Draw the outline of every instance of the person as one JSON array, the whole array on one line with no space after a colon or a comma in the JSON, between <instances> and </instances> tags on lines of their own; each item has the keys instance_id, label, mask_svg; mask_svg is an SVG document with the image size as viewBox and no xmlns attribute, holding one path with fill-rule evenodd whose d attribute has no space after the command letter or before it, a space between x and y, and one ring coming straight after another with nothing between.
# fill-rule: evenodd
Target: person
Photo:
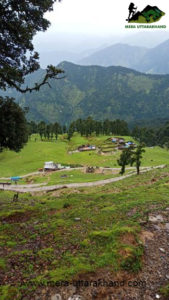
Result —
<instances>
[{"instance_id":1,"label":"person","mask_svg":"<svg viewBox=\"0 0 169 300\"><path fill-rule=\"evenodd\" d=\"M137 7L134 7L134 3L130 3L128 10L129 8L129 15L127 20L128 20L131 18L129 17L133 17L134 13L135 14ZM133 16L131 16L131 15L132 15Z\"/></svg>"}]
</instances>

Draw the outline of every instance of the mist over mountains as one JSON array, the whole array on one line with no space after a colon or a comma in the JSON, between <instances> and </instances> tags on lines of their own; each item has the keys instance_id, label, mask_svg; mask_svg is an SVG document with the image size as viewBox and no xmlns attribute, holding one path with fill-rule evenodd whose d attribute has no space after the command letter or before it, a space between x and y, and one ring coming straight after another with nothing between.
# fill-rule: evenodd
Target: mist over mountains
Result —
<instances>
[{"instance_id":1,"label":"mist over mountains","mask_svg":"<svg viewBox=\"0 0 169 300\"><path fill-rule=\"evenodd\" d=\"M125 44L118 43L118 44L113 45L96 52L89 56L79 61L79 64L84 65L90 65L111 66L121 66L130 68L134 68L138 63L138 60L140 63L140 61L149 50L148 48L133 46L132 46Z\"/></svg>"},{"instance_id":2,"label":"mist over mountains","mask_svg":"<svg viewBox=\"0 0 169 300\"><path fill-rule=\"evenodd\" d=\"M169 32L165 31L156 31L142 32L129 34L127 30L125 35L115 35L100 36L92 35L60 33L54 34L45 33L35 36L34 42L35 48L40 54L40 62L42 68L46 68L47 65L51 64L56 65L64 61L69 61L77 64L81 64L83 59L87 59L91 55L100 51L101 50L112 47L117 44L124 44L128 46L132 46L141 48L145 48L149 49L154 48L162 43L168 39L169 39ZM111 59L108 65L112 65ZM129 65L127 64L121 65L126 67ZM125 61L121 61L122 64Z\"/></svg>"},{"instance_id":3,"label":"mist over mountains","mask_svg":"<svg viewBox=\"0 0 169 300\"><path fill-rule=\"evenodd\" d=\"M78 62L81 64L84 65L115 66L121 66L131 68L138 71L147 73L156 74L169 74L169 39L161 44L151 49L140 47L131 46L126 44L116 44L98 51L87 57Z\"/></svg>"},{"instance_id":4,"label":"mist over mountains","mask_svg":"<svg viewBox=\"0 0 169 300\"><path fill-rule=\"evenodd\" d=\"M38 44L37 50L40 51L40 61L43 68L50 64L57 65L63 61L68 61L76 64L85 65L112 66L120 66L130 68L141 72L153 74L169 74L169 33L164 31L159 34L154 32L149 33L143 32L135 34L123 36L105 37L104 42L101 38L95 37L87 39L87 36L80 37L76 34L71 41L71 36L65 35L57 37L57 40L49 41L49 45L46 50L46 42ZM109 44L111 40L113 44Z\"/></svg>"}]
</instances>

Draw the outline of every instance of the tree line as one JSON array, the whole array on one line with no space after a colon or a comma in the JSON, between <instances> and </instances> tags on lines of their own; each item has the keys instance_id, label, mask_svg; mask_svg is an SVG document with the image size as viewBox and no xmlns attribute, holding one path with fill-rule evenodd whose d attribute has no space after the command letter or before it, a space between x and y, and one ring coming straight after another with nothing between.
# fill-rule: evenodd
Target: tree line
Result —
<instances>
[{"instance_id":1,"label":"tree line","mask_svg":"<svg viewBox=\"0 0 169 300\"><path fill-rule=\"evenodd\" d=\"M66 128L64 125L63 127L57 122L56 122L52 124L48 124L43 121L39 122L40 123L36 123L33 121L29 122L28 123L28 128L29 136L31 136L33 134L39 134L41 139L41 140L46 139L51 140L49 139L53 139L53 138L57 140L59 134L67 133L66 132Z\"/></svg>"},{"instance_id":2,"label":"tree line","mask_svg":"<svg viewBox=\"0 0 169 300\"><path fill-rule=\"evenodd\" d=\"M67 133L68 140L70 140L75 132L77 132L82 136L88 137L95 133L96 136L103 135L112 135L127 136L131 136L135 139L140 143L144 143L147 147L155 146L157 145L161 147L165 147L169 148L169 121L157 128L144 127L136 126L132 129L130 129L126 121L118 119L116 120L109 120L107 119L103 121L94 120L92 117L89 117L85 119L78 119L74 121L68 126L63 126L57 122L50 124L46 123L42 121L38 123L34 122L35 121L28 122L28 127L29 135L36 133L40 135L41 139L53 139L53 138L57 139L58 135L61 134Z\"/></svg>"},{"instance_id":3,"label":"tree line","mask_svg":"<svg viewBox=\"0 0 169 300\"><path fill-rule=\"evenodd\" d=\"M139 142L144 144L149 147L158 145L158 146L162 147L166 147L169 148L169 121L168 121L164 123L164 124L157 128L152 128L135 126L131 132L131 136Z\"/></svg>"},{"instance_id":4,"label":"tree line","mask_svg":"<svg viewBox=\"0 0 169 300\"><path fill-rule=\"evenodd\" d=\"M97 135L95 136L102 135L107 135L111 134L120 135L127 135L129 134L129 130L127 122L124 121L119 119L113 120L109 120L107 119L103 121L93 120L92 117L88 117L87 119L79 119L75 121L72 122L69 127L69 131L76 132L77 132L82 135L80 136L85 136L87 137L94 133Z\"/></svg>"},{"instance_id":5,"label":"tree line","mask_svg":"<svg viewBox=\"0 0 169 300\"><path fill-rule=\"evenodd\" d=\"M117 135L128 135L129 131L128 126L126 122L118 119L113 121L109 120L99 121L94 120L90 117L86 118L88 119L79 119L75 121L72 122L68 127L60 125L60 124L56 122L52 124L48 124L43 121L36 123L32 121L28 123L29 133L29 135L35 134L35 133L40 135L41 140L44 139L51 139L55 138L57 140L58 135L61 134L67 133L67 139L70 140L75 132L78 132L81 136L85 136L87 137L93 135L91 134L96 134L96 136L103 135L108 135L112 134Z\"/></svg>"},{"instance_id":6,"label":"tree line","mask_svg":"<svg viewBox=\"0 0 169 300\"><path fill-rule=\"evenodd\" d=\"M33 134L39 134L42 141L43 140L53 140L53 139L57 140L59 134L67 134L67 138L69 142L75 132L78 132L82 136L88 137L95 133L96 136L103 135L108 135L131 136L140 143L144 143L147 147L156 146L165 147L169 148L169 121L157 128L142 127L136 126L132 129L130 129L126 121L118 119L116 120L108 120L108 119L101 121L95 120L91 117L84 119L78 119L74 121L68 126L62 125L57 122L49 124L43 121L37 123L33 121L27 122L26 118L25 113L14 101L7 97L5 101L0 97L0 123L1 127L0 138L0 151L6 148L15 151L20 151L27 141L29 136Z\"/></svg>"}]
</instances>

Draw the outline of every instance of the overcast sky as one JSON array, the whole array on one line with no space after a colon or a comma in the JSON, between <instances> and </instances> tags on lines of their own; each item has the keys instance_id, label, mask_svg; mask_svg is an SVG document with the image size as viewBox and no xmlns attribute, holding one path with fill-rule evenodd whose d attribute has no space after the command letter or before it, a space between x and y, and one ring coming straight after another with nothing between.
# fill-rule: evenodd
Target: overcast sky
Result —
<instances>
[{"instance_id":1,"label":"overcast sky","mask_svg":"<svg viewBox=\"0 0 169 300\"><path fill-rule=\"evenodd\" d=\"M120 33L124 33L125 30L124 27L126 23L125 21L128 16L128 7L131 1L117 0L118 1L110 0L62 0L62 3L55 3L54 7L54 11L46 14L46 17L51 21L52 25L49 31L56 32L70 32L89 33L87 34L93 33L101 35L111 33L115 34ZM154 6L158 6L162 11L166 12L166 16L163 17L157 24L169 24L169 19L167 15L169 14L169 5L168 1L164 0L140 0L134 2L139 11L143 10L148 4Z\"/></svg>"},{"instance_id":2,"label":"overcast sky","mask_svg":"<svg viewBox=\"0 0 169 300\"><path fill-rule=\"evenodd\" d=\"M62 0L62 3L54 3L54 11L46 13L45 17L51 22L51 25L45 33L38 33L34 39L34 44L37 51L42 55L42 52L61 51L80 52L87 49L93 49L110 45L121 41L128 42L128 35L135 35L144 31L143 29L125 29L125 25L127 25L126 19L128 16L128 8L131 1L117 0L118 1L110 0ZM167 14L163 17L156 24L168 26L167 30L157 29L148 29L145 36L143 37L143 41L140 41L140 45L145 46L151 47L167 39L167 35L169 26L169 2L165 0L142 0L136 1L132 0L139 11L143 10L147 5L157 6ZM151 46L149 44L149 39L154 39ZM136 40L136 44L139 45L139 40L137 36ZM157 43L154 37L157 33ZM154 31L154 36L149 37Z\"/></svg>"}]
</instances>

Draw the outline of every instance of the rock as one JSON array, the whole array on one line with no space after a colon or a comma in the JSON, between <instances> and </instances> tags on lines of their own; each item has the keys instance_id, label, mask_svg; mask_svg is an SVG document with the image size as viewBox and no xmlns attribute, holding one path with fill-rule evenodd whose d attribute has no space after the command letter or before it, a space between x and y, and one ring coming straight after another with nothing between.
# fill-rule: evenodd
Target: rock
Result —
<instances>
[{"instance_id":1,"label":"rock","mask_svg":"<svg viewBox=\"0 0 169 300\"><path fill-rule=\"evenodd\" d=\"M161 229L158 225L154 225L154 229L158 230L162 230Z\"/></svg>"},{"instance_id":2,"label":"rock","mask_svg":"<svg viewBox=\"0 0 169 300\"><path fill-rule=\"evenodd\" d=\"M147 221L143 220L139 220L139 224L144 226L145 225L147 224Z\"/></svg>"},{"instance_id":3,"label":"rock","mask_svg":"<svg viewBox=\"0 0 169 300\"><path fill-rule=\"evenodd\" d=\"M163 248L159 248L160 251L164 253L165 253L165 250Z\"/></svg>"},{"instance_id":4,"label":"rock","mask_svg":"<svg viewBox=\"0 0 169 300\"><path fill-rule=\"evenodd\" d=\"M75 286L71 286L71 285L67 287L68 294L71 295L77 294L76 293L76 287Z\"/></svg>"},{"instance_id":5,"label":"rock","mask_svg":"<svg viewBox=\"0 0 169 300\"><path fill-rule=\"evenodd\" d=\"M75 295L73 296L68 298L68 300L83 300L83 298L79 295Z\"/></svg>"},{"instance_id":6,"label":"rock","mask_svg":"<svg viewBox=\"0 0 169 300\"><path fill-rule=\"evenodd\" d=\"M62 300L62 298L60 294L56 294L52 296L51 295L51 300Z\"/></svg>"},{"instance_id":7,"label":"rock","mask_svg":"<svg viewBox=\"0 0 169 300\"><path fill-rule=\"evenodd\" d=\"M168 232L169 230L169 223L166 223L165 226L165 228Z\"/></svg>"},{"instance_id":8,"label":"rock","mask_svg":"<svg viewBox=\"0 0 169 300\"><path fill-rule=\"evenodd\" d=\"M169 281L169 275L166 275L166 277Z\"/></svg>"},{"instance_id":9,"label":"rock","mask_svg":"<svg viewBox=\"0 0 169 300\"><path fill-rule=\"evenodd\" d=\"M159 215L155 216L149 216L149 221L153 223L158 223L159 221L159 223L164 221L163 216L162 215Z\"/></svg>"},{"instance_id":10,"label":"rock","mask_svg":"<svg viewBox=\"0 0 169 300\"><path fill-rule=\"evenodd\" d=\"M93 298L96 298L98 294L97 290L95 289L94 288L91 292Z\"/></svg>"},{"instance_id":11,"label":"rock","mask_svg":"<svg viewBox=\"0 0 169 300\"><path fill-rule=\"evenodd\" d=\"M158 294L155 295L156 299L160 299L162 297Z\"/></svg>"},{"instance_id":12,"label":"rock","mask_svg":"<svg viewBox=\"0 0 169 300\"><path fill-rule=\"evenodd\" d=\"M169 211L169 207L165 209L167 210L168 211Z\"/></svg>"},{"instance_id":13,"label":"rock","mask_svg":"<svg viewBox=\"0 0 169 300\"><path fill-rule=\"evenodd\" d=\"M74 218L75 221L80 221L82 219L80 218Z\"/></svg>"}]
</instances>

